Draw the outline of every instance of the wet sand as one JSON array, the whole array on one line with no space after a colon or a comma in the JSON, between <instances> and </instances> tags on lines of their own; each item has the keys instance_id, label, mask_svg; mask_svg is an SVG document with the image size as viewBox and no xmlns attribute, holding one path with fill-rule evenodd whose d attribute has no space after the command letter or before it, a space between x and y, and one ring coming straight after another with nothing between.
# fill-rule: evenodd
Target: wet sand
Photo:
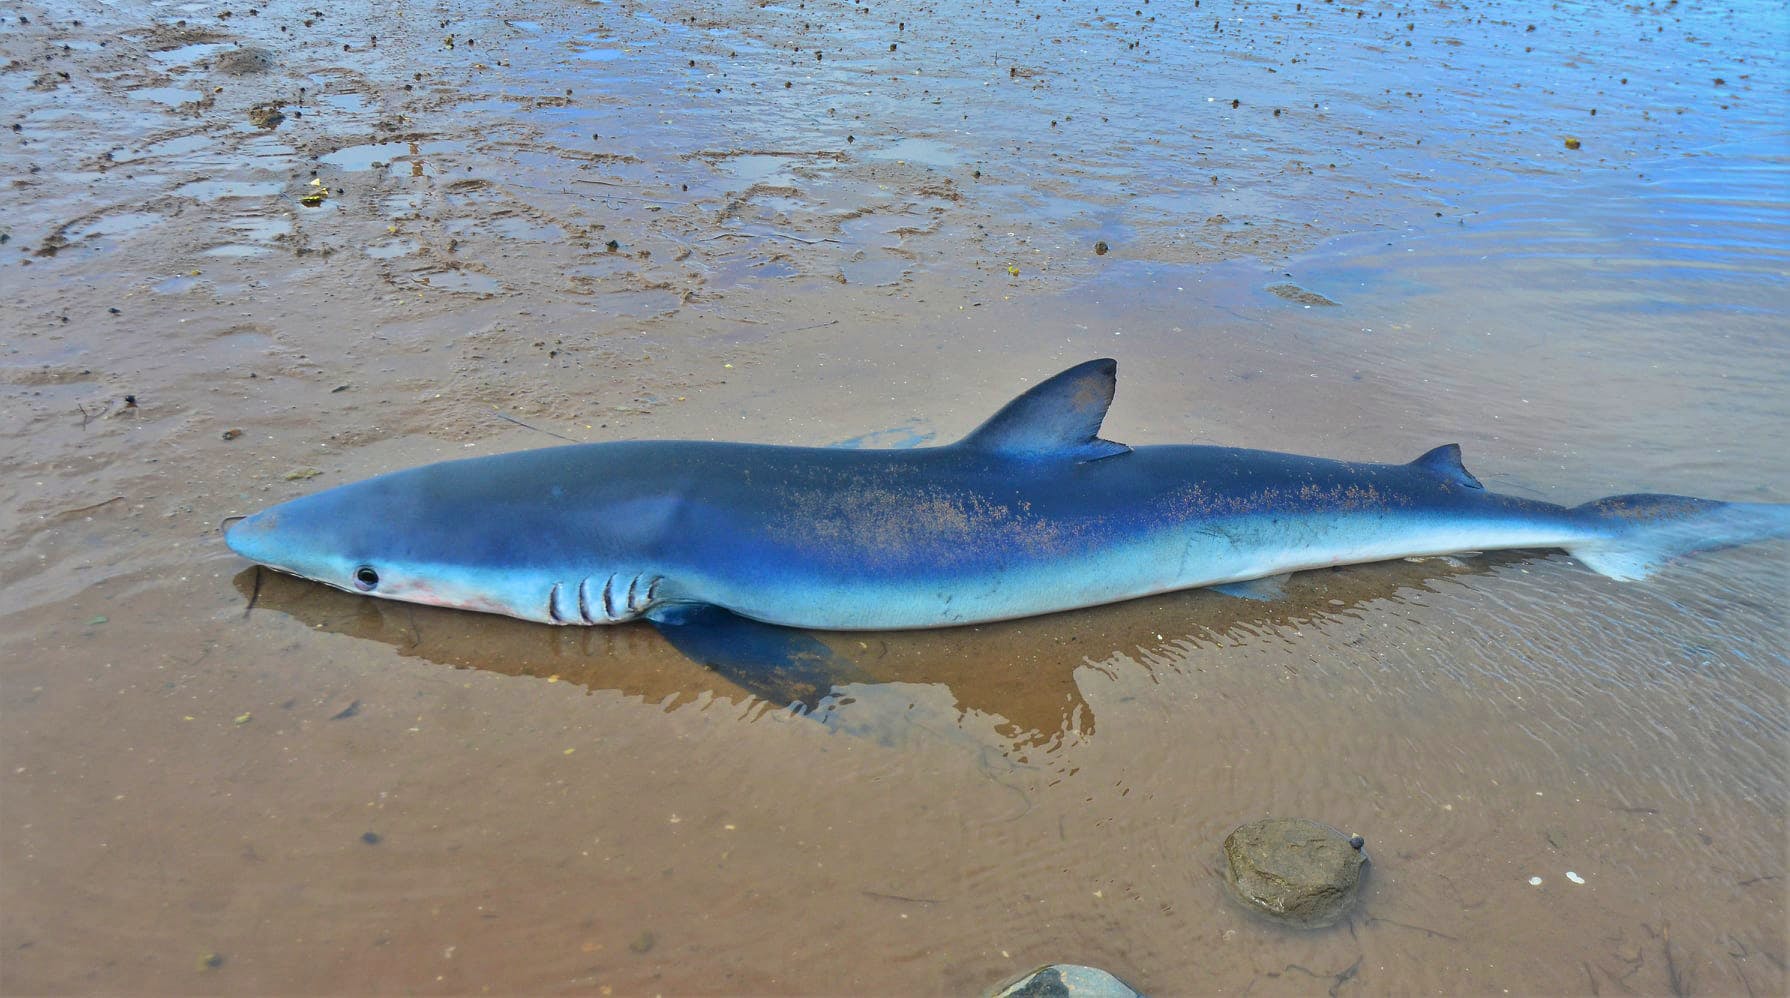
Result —
<instances>
[{"instance_id":1,"label":"wet sand","mask_svg":"<svg viewBox=\"0 0 1790 998\"><path fill-rule=\"evenodd\" d=\"M1783 993L1790 576L1782 542L1709 555L1643 584L1610 583L1557 553L1379 565L1299 576L1279 605L1193 593L978 629L825 637L873 676L820 718L790 717L681 658L646 627L574 630L366 600L253 570L222 547L217 521L314 489L432 460L579 440L669 437L884 446L952 440L1035 379L1093 355L1121 361L1107 436L1130 443L1211 442L1388 461L1455 439L1489 488L1563 503L1640 490L1790 502L1786 86L1761 5L1538 11L1528 5L1204 4L937 4L900 11L829 4L537 4L515 18L477 9L24 4L0 12L9 215L0 225L0 621L0 992L504 991L973 993L1042 961L1095 963L1152 993L1602 992ZM1374 866L1351 924L1308 936L1263 927L1226 902L1215 869L1226 832L1265 813L1310 816L1365 835Z\"/></svg>"}]
</instances>

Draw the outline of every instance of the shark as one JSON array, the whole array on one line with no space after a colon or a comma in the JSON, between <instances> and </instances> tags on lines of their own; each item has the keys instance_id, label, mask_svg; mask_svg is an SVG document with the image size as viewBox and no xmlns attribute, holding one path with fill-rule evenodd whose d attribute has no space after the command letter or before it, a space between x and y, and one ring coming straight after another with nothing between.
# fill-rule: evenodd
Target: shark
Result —
<instances>
[{"instance_id":1,"label":"shark","mask_svg":"<svg viewBox=\"0 0 1790 998\"><path fill-rule=\"evenodd\" d=\"M1618 494L1571 507L1493 492L1465 468L1458 444L1446 444L1402 463L1369 463L1211 445L1126 446L1100 436L1116 387L1116 361L1099 358L1071 367L1014 398L968 435L948 445L876 450L685 440L640 440L575 444L456 460L401 470L303 496L236 520L224 530L227 546L252 562L354 593L571 626L650 622L686 655L735 670L789 669L804 682L821 684L838 661L809 632L942 628L1052 613L1203 586L1249 599L1274 599L1290 573L1389 559L1520 549L1563 549L1592 571L1615 580L1642 580L1683 555L1790 535L1790 504L1735 502L1662 494Z\"/></svg>"}]
</instances>

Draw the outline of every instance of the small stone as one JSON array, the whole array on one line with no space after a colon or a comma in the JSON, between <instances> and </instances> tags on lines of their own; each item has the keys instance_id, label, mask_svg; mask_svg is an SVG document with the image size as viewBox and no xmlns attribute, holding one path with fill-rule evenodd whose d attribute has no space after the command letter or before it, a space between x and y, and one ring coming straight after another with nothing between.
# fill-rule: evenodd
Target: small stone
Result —
<instances>
[{"instance_id":1,"label":"small stone","mask_svg":"<svg viewBox=\"0 0 1790 998\"><path fill-rule=\"evenodd\" d=\"M1109 245L1104 241L1096 241L1094 248L1096 255L1104 255L1109 252Z\"/></svg>"},{"instance_id":2,"label":"small stone","mask_svg":"<svg viewBox=\"0 0 1790 998\"><path fill-rule=\"evenodd\" d=\"M225 961L223 955L213 952L211 953L202 954L198 962L200 970L214 970L222 966Z\"/></svg>"},{"instance_id":3,"label":"small stone","mask_svg":"<svg viewBox=\"0 0 1790 998\"><path fill-rule=\"evenodd\" d=\"M1307 928L1330 926L1344 917L1357 898L1362 868L1368 861L1365 851L1332 826L1304 819L1270 818L1240 826L1224 841L1226 882L1235 896L1248 907L1281 923Z\"/></svg>"},{"instance_id":4,"label":"small stone","mask_svg":"<svg viewBox=\"0 0 1790 998\"><path fill-rule=\"evenodd\" d=\"M275 58L269 50L256 47L245 47L221 53L214 64L217 71L234 76L265 74L274 68Z\"/></svg>"},{"instance_id":5,"label":"small stone","mask_svg":"<svg viewBox=\"0 0 1790 998\"><path fill-rule=\"evenodd\" d=\"M1338 306L1339 303L1325 296L1288 282L1283 282L1268 285L1265 290L1283 299L1306 306L1322 306L1331 307Z\"/></svg>"},{"instance_id":6,"label":"small stone","mask_svg":"<svg viewBox=\"0 0 1790 998\"><path fill-rule=\"evenodd\" d=\"M382 841L382 837L377 832L371 831L367 831L362 834L361 839L365 844L372 845L377 845Z\"/></svg>"},{"instance_id":7,"label":"small stone","mask_svg":"<svg viewBox=\"0 0 1790 998\"><path fill-rule=\"evenodd\" d=\"M242 436L244 432L241 428L231 428L222 432L221 436L223 440L228 441L236 439Z\"/></svg>"},{"instance_id":8,"label":"small stone","mask_svg":"<svg viewBox=\"0 0 1790 998\"><path fill-rule=\"evenodd\" d=\"M994 998L1141 998L1141 994L1110 973L1094 967L1065 964L1054 964L1037 968L998 988L993 992Z\"/></svg>"},{"instance_id":9,"label":"small stone","mask_svg":"<svg viewBox=\"0 0 1790 998\"><path fill-rule=\"evenodd\" d=\"M629 943L629 950L637 954L644 954L652 950L657 942L653 933L649 931L644 931Z\"/></svg>"}]
</instances>

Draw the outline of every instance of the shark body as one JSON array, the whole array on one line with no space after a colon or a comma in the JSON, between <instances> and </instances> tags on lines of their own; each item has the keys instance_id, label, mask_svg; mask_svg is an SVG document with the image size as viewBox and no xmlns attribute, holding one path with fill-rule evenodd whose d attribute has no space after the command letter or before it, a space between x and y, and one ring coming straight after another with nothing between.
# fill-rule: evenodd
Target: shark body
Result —
<instances>
[{"instance_id":1,"label":"shark body","mask_svg":"<svg viewBox=\"0 0 1790 998\"><path fill-rule=\"evenodd\" d=\"M645 618L698 657L710 658L732 638L726 626L851 630L928 628L1024 617L1206 585L1255 599L1272 596L1276 578L1294 571L1411 556L1522 548L1564 548L1601 575L1642 579L1667 560L1691 552L1790 534L1790 507L1659 495L1616 496L1571 508L1489 492L1464 468L1457 445L1441 446L1406 464L1361 463L1214 446L1123 446L1098 436L1115 388L1116 363L1097 359L1070 369L1019 396L965 439L946 446L884 451L685 441L637 441L575 445L446 462L382 475L276 505L230 526L226 542L249 560L354 592L566 625L609 624ZM720 630L709 644L687 639Z\"/></svg>"}]
</instances>

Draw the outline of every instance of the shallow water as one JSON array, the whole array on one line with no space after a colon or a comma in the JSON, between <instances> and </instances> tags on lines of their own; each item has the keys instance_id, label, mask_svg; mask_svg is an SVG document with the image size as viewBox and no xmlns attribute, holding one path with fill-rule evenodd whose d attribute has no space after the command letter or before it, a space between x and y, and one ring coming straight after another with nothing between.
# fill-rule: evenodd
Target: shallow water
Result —
<instances>
[{"instance_id":1,"label":"shallow water","mask_svg":"<svg viewBox=\"0 0 1790 998\"><path fill-rule=\"evenodd\" d=\"M1456 439L1488 488L1567 504L1637 489L1790 503L1790 180L1785 73L1755 4L1534 11L1532 5L1228 4L936 4L900 13L830 4L534 4L525 22L462 6L451 12L204 13L151 3L29 6L0 17L12 211L0 227L4 475L0 480L0 991L497 991L974 993L1042 961L1096 963L1150 992L1784 992L1790 553L1783 541L1709 554L1638 585L1604 581L1557 552L1391 563L1300 575L1274 605L1197 592L976 629L824 637L869 675L812 718L788 715L682 658L645 627L565 629L359 598L252 569L221 546L217 520L317 488L435 459L580 440L659 436L898 447L953 439L1035 380L1092 355L1120 359L1120 390L1105 435L1128 443L1213 442L1390 462ZM1350 924L1304 936L1262 926L1226 901L1216 871L1223 835L1262 814L1307 815L1365 835L1374 866ZM212 61L240 41L275 52L271 73L227 76ZM272 131L248 124L248 108L276 104L287 118Z\"/></svg>"}]
</instances>

